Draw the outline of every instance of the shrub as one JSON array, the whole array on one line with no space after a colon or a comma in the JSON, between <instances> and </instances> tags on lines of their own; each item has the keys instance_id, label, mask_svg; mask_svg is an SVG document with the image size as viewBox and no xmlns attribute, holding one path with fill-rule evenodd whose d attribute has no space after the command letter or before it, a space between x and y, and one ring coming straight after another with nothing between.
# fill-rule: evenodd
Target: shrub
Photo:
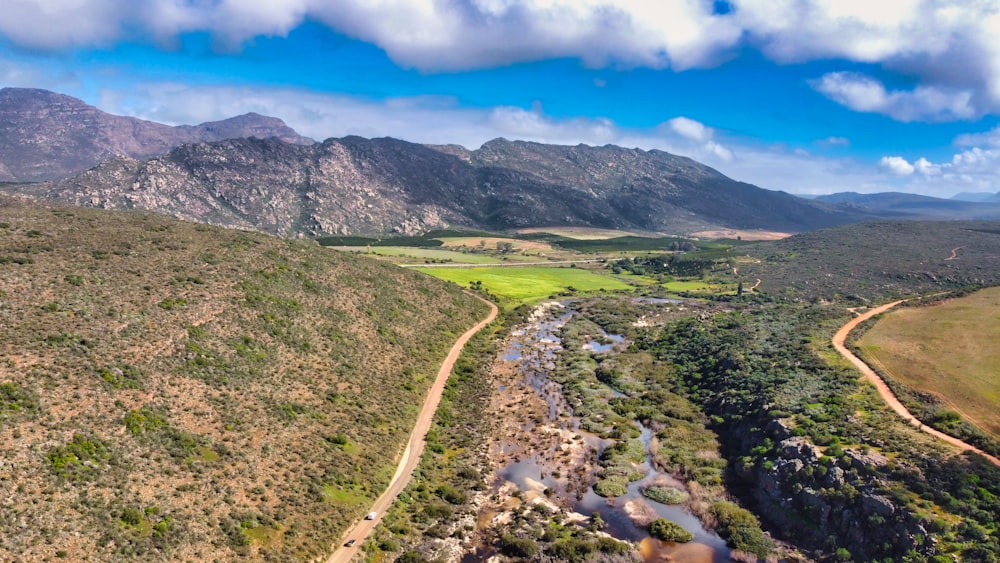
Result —
<instances>
[{"instance_id":1,"label":"shrub","mask_svg":"<svg viewBox=\"0 0 1000 563\"><path fill-rule=\"evenodd\" d=\"M80 434L75 434L71 442L65 445L51 448L46 456L50 469L60 476L78 480L83 480L94 476L100 468L111 459L111 451L105 443L96 437L86 437Z\"/></svg>"},{"instance_id":2,"label":"shrub","mask_svg":"<svg viewBox=\"0 0 1000 563\"><path fill-rule=\"evenodd\" d=\"M714 504L710 507L710 511L717 521L717 532L734 549L755 554L762 559L767 557L773 547L772 542L764 535L755 516L748 511L728 501L722 501Z\"/></svg>"},{"instance_id":3,"label":"shrub","mask_svg":"<svg viewBox=\"0 0 1000 563\"><path fill-rule=\"evenodd\" d=\"M437 493L442 499L454 505L463 504L467 501L467 496L452 486L447 484L443 484L437 488Z\"/></svg>"},{"instance_id":4,"label":"shrub","mask_svg":"<svg viewBox=\"0 0 1000 563\"><path fill-rule=\"evenodd\" d=\"M644 496L662 504L671 505L681 504L687 501L690 496L686 492L674 487L664 486L651 486L645 488L641 491Z\"/></svg>"},{"instance_id":5,"label":"shrub","mask_svg":"<svg viewBox=\"0 0 1000 563\"><path fill-rule=\"evenodd\" d=\"M502 552L510 557L525 558L530 558L536 555L538 551L537 543L533 540L529 538L516 537L511 534L504 534L499 541L499 546Z\"/></svg>"},{"instance_id":6,"label":"shrub","mask_svg":"<svg viewBox=\"0 0 1000 563\"><path fill-rule=\"evenodd\" d=\"M683 543L691 541L695 536L676 523L662 518L658 518L649 524L649 532L655 538L665 541Z\"/></svg>"},{"instance_id":7,"label":"shrub","mask_svg":"<svg viewBox=\"0 0 1000 563\"><path fill-rule=\"evenodd\" d=\"M595 493L603 497L614 497L621 496L627 493L627 485L628 481L625 477L616 475L598 481L593 487Z\"/></svg>"}]
</instances>

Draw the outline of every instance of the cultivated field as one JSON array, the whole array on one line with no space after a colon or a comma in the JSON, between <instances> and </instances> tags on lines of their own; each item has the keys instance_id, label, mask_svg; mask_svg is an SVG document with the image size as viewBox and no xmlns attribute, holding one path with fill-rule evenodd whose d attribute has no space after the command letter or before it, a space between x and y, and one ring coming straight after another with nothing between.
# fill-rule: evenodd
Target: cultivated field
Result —
<instances>
[{"instance_id":1,"label":"cultivated field","mask_svg":"<svg viewBox=\"0 0 1000 563\"><path fill-rule=\"evenodd\" d=\"M657 234L645 235L639 232L587 227L538 227L536 228L528 228L517 230L521 234L530 234L545 233L568 238L582 240L600 240L626 236L661 236Z\"/></svg>"},{"instance_id":2,"label":"cultivated field","mask_svg":"<svg viewBox=\"0 0 1000 563\"><path fill-rule=\"evenodd\" d=\"M997 377L1000 363L1000 288L992 288L930 307L902 309L888 315L877 323L859 342L866 356L894 379L916 390L936 395L954 410L996 438L1000 438L1000 381Z\"/></svg>"},{"instance_id":3,"label":"cultivated field","mask_svg":"<svg viewBox=\"0 0 1000 563\"><path fill-rule=\"evenodd\" d=\"M527 266L515 268L496 267L492 268L428 268L419 270L467 288L471 282L480 281L484 289L497 296L521 302L531 302L566 291L590 292L604 290L630 289L632 286L610 276L601 275L582 268L560 268Z\"/></svg>"}]
</instances>

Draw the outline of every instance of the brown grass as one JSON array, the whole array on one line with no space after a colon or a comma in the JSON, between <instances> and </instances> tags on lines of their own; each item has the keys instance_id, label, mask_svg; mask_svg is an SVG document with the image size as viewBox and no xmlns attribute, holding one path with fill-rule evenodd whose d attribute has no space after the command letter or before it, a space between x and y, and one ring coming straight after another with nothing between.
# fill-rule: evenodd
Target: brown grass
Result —
<instances>
[{"instance_id":1,"label":"brown grass","mask_svg":"<svg viewBox=\"0 0 1000 563\"><path fill-rule=\"evenodd\" d=\"M1000 288L992 288L929 307L900 309L889 314L875 325L859 342L867 357L871 359L892 378L916 390L933 394L995 438L1000 438L1000 380L996 376L1000 362Z\"/></svg>"}]
</instances>

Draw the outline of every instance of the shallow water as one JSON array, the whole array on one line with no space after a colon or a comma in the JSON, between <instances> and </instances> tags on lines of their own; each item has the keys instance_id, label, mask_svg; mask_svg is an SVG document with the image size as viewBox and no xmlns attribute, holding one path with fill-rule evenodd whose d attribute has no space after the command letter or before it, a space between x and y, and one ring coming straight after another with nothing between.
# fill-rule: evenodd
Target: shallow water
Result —
<instances>
[{"instance_id":1,"label":"shallow water","mask_svg":"<svg viewBox=\"0 0 1000 563\"><path fill-rule=\"evenodd\" d=\"M644 497L639 490L653 482L669 484L683 488L682 484L655 469L648 454L653 435L650 429L642 427L640 438L646 448L645 478L629 484L626 495L612 499L600 498L590 487L581 496L569 495L576 500L572 509L588 517L596 511L606 523L605 531L619 539L640 543L640 550L646 561L680 561L692 563L722 563L730 560L730 551L719 536L704 529L698 519L679 506L662 505ZM579 431L579 422L562 396L561 386L548 378L556 352L563 347L557 333L575 313L570 309L560 309L514 333L515 339L502 356L503 360L519 362L526 384L532 387L548 404L549 421L562 419L568 427ZM508 481L515 483L522 491L551 489L564 492L565 481L551 476L556 467L547 465L534 456L509 464L498 471L498 484ZM645 528L636 525L626 509L627 503L641 503L657 516L676 522L694 535L694 540L687 544L675 544L652 539ZM608 334L602 331L601 338L611 343L590 342L587 349L604 353L623 341L623 335ZM581 432L588 446L600 451L605 445L605 441L594 435ZM463 561L480 561L493 554L493 550L466 557ZM681 303L681 300L646 298L650 303Z\"/></svg>"}]
</instances>

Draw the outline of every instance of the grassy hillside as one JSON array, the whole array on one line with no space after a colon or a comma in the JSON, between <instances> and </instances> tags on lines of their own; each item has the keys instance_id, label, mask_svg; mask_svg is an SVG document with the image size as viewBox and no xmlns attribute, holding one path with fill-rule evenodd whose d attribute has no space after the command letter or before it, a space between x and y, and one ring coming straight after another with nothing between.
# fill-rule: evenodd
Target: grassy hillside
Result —
<instances>
[{"instance_id":1,"label":"grassy hillside","mask_svg":"<svg viewBox=\"0 0 1000 563\"><path fill-rule=\"evenodd\" d=\"M1000 439L1000 381L996 376L1000 367L1000 349L996 344L1000 338L1000 288L989 288L958 299L953 299L928 307L904 308L890 313L876 323L858 342L865 358L894 380L918 392L928 393L944 402L947 407L940 409L934 417L936 423L947 423L949 419L959 421L959 413L996 439Z\"/></svg>"},{"instance_id":2,"label":"grassy hillside","mask_svg":"<svg viewBox=\"0 0 1000 563\"><path fill-rule=\"evenodd\" d=\"M943 222L900 221L850 225L801 234L778 241L758 243L728 250L724 253L731 266L738 267L740 277L748 283L761 278L760 290L774 297L817 301L844 298L858 302L881 301L967 286L1000 285L1000 222L969 221Z\"/></svg>"},{"instance_id":3,"label":"grassy hillside","mask_svg":"<svg viewBox=\"0 0 1000 563\"><path fill-rule=\"evenodd\" d=\"M485 306L453 285L382 263L309 244L179 222L160 216L75 209L41 209L6 200L0 211L0 560L59 558L101 560L228 560L238 558L303 559L323 553L391 477L394 462L438 364L455 337L487 312Z\"/></svg>"}]
</instances>

